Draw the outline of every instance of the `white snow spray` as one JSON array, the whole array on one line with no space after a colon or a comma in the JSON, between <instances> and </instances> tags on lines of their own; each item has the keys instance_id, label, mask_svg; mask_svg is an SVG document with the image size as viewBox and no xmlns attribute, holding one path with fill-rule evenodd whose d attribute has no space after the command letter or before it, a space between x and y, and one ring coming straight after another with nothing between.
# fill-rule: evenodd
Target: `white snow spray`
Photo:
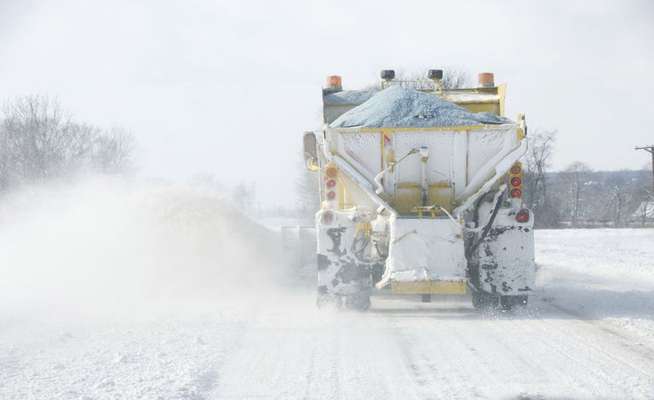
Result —
<instances>
[{"instance_id":1,"label":"white snow spray","mask_svg":"<svg viewBox=\"0 0 654 400\"><path fill-rule=\"evenodd\" d=\"M79 183L29 187L5 197L0 203L0 298L5 302L47 306L71 306L96 310L103 307L137 307L144 304L203 299L255 299L275 290L281 276L278 238L276 234L260 226L233 208L216 193L183 185L146 184L117 178L93 178Z\"/></svg>"}]
</instances>

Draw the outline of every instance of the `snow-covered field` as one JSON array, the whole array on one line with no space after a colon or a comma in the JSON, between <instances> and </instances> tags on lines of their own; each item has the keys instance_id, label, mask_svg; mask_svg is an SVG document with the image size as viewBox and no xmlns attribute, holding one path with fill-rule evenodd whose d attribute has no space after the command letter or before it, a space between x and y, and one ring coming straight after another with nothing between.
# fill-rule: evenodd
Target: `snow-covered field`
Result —
<instances>
[{"instance_id":1,"label":"snow-covered field","mask_svg":"<svg viewBox=\"0 0 654 400\"><path fill-rule=\"evenodd\" d=\"M148 222L147 232L137 215L116 224L122 202L108 201L100 211L112 218L89 220L90 210L76 210L73 233L67 212L30 227L30 221L10 221L0 227L0 399L469 399L654 398L654 230L573 230L537 232L538 292L526 310L483 315L471 309L468 298L423 304L412 298L376 296L368 313L316 311L312 291L265 271L276 267L270 248L253 249L244 244L265 234L252 226L215 250L211 241L196 243L198 232L223 241L232 230L211 228L214 223L228 228L239 221L219 208L207 207L210 197L200 201L184 192L164 190L154 196L131 192L129 201L166 217L166 224ZM51 271L46 276L59 278L53 283L39 279L44 270L31 264L41 261L60 268L66 280ZM150 237L141 245L161 251L154 262L137 250L133 242L143 235ZM165 289L162 293L147 285L149 296L139 298L137 289L154 277ZM84 275L82 292L72 274L89 267L94 272ZM101 233L102 247L87 237L110 226L118 231ZM219 280L205 269L212 266L225 270L227 278ZM61 240L84 244L77 255L73 247L61 249ZM258 266L248 273L240 280L240 273L251 259ZM182 267L189 274L200 274L200 280L170 271ZM193 285L200 285L207 293L188 293ZM180 224L180 215L195 222ZM142 226L134 235L134 219ZM187 257L201 268L181 261ZM169 230L171 217L175 222L175 230ZM263 276L266 283L256 282L256 276ZM265 257L251 258L257 250Z\"/></svg>"}]
</instances>

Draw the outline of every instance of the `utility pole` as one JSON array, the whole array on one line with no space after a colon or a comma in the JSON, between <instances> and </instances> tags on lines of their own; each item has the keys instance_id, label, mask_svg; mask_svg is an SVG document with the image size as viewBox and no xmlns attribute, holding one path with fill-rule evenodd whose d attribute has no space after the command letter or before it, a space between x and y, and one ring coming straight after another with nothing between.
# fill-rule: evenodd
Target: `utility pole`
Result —
<instances>
[{"instance_id":1,"label":"utility pole","mask_svg":"<svg viewBox=\"0 0 654 400\"><path fill-rule=\"evenodd\" d=\"M651 154L652 162L652 193L654 196L654 144L649 146L635 147L635 150L644 150L650 153Z\"/></svg>"}]
</instances>

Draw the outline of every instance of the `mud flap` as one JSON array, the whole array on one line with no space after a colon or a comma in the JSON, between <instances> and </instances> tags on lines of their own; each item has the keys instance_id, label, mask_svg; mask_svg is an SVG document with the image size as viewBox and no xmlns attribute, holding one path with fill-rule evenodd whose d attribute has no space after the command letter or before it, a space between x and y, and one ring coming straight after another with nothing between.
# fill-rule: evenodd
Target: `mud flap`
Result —
<instances>
[{"instance_id":1,"label":"mud flap","mask_svg":"<svg viewBox=\"0 0 654 400\"><path fill-rule=\"evenodd\" d=\"M317 257L318 291L318 296L326 299L335 296L346 296L366 297L370 295L372 285L371 264L365 260L365 252L368 246L350 215L344 212L322 211L318 215L318 220L321 221L320 214L324 212L331 212L333 216L330 224L317 223L318 249Z\"/></svg>"},{"instance_id":2,"label":"mud flap","mask_svg":"<svg viewBox=\"0 0 654 400\"><path fill-rule=\"evenodd\" d=\"M477 275L479 288L484 292L504 296L524 296L530 294L533 290L535 278L534 245L534 239L532 217L528 223L516 223L512 210L501 210L497 217L496 222L478 248L478 268Z\"/></svg>"}]
</instances>

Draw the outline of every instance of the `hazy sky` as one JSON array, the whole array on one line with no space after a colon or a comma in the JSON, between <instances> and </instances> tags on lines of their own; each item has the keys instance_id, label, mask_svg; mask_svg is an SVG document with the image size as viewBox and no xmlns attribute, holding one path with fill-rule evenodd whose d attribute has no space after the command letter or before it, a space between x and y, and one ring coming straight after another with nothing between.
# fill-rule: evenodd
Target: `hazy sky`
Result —
<instances>
[{"instance_id":1,"label":"hazy sky","mask_svg":"<svg viewBox=\"0 0 654 400\"><path fill-rule=\"evenodd\" d=\"M578 159L597 169L641 168L648 160L646 152L636 153L633 145L654 143L654 2L646 1L496 1L264 1L154 0L70 1L0 1L0 100L23 94L40 93L54 96L79 119L107 127L118 125L134 131L140 146L141 174L182 180L201 172L211 173L230 185L240 180L257 181L260 201L277 204L292 198L302 131L320 126L320 89L327 74L342 74L345 88L356 88L375 80L383 67L418 71L448 65L468 70L473 77L478 71L495 71L497 83L508 83L508 113L525 112L530 129L558 129L555 168L561 168Z\"/></svg>"}]
</instances>

